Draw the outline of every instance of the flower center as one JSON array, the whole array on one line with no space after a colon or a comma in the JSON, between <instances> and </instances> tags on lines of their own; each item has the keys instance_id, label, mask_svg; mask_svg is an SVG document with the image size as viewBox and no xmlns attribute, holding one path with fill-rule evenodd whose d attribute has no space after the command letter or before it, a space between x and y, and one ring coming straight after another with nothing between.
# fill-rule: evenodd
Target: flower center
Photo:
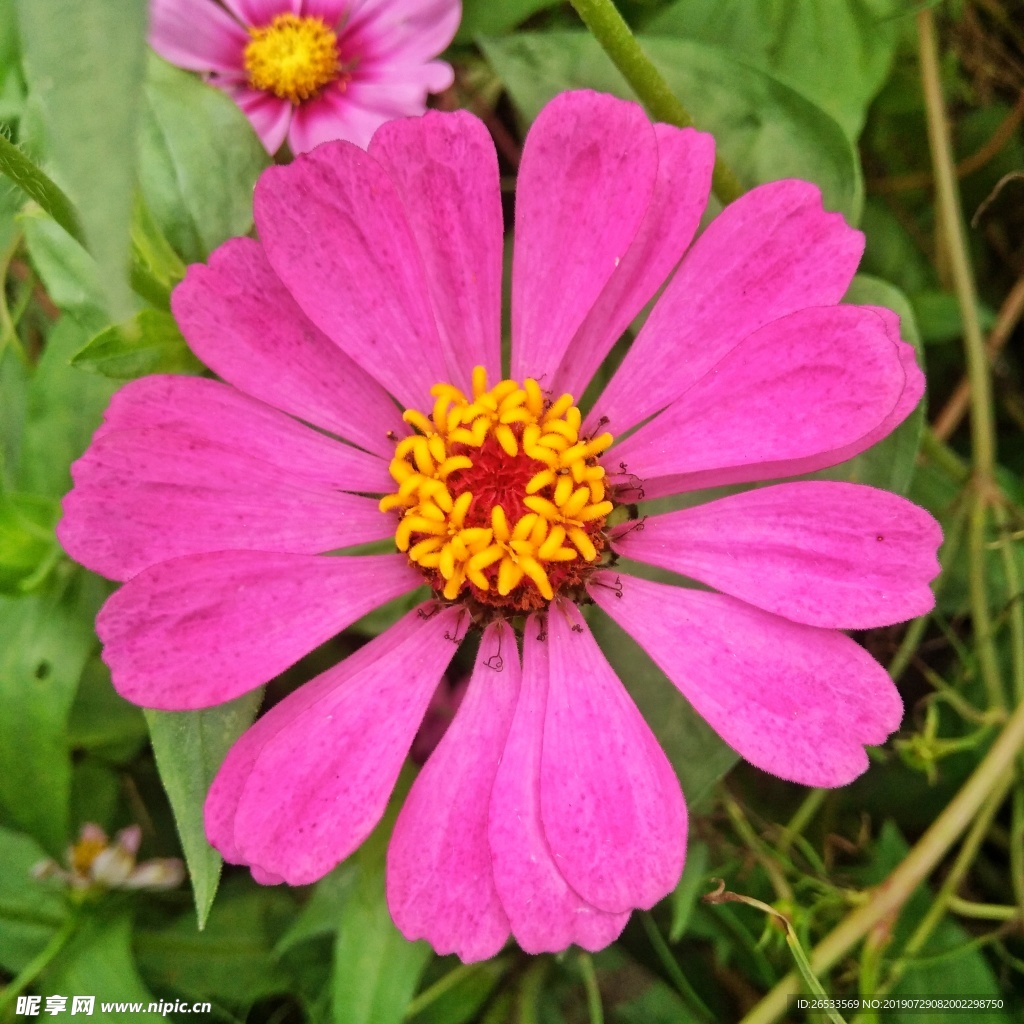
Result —
<instances>
[{"instance_id":1,"label":"flower center","mask_svg":"<svg viewBox=\"0 0 1024 1024\"><path fill-rule=\"evenodd\" d=\"M514 614L539 608L559 594L580 588L605 546L603 526L614 504L605 498L605 472L597 457L613 443L611 434L580 439L581 414L569 394L549 402L534 379L504 380L488 390L486 370L474 369L472 400L451 384L439 383L430 390L435 400L431 418L416 410L405 411L404 418L418 432L398 442L389 470L399 489L381 500L380 510L399 512L395 543L423 573L429 584L449 601L460 597Z\"/></svg>"},{"instance_id":2,"label":"flower center","mask_svg":"<svg viewBox=\"0 0 1024 1024\"><path fill-rule=\"evenodd\" d=\"M244 64L250 84L253 88L271 93L296 105L315 96L341 74L336 34L320 17L286 14L278 14L267 26L249 28L251 39L244 50Z\"/></svg>"},{"instance_id":3,"label":"flower center","mask_svg":"<svg viewBox=\"0 0 1024 1024\"><path fill-rule=\"evenodd\" d=\"M107 847L106 839L93 836L82 838L70 848L69 864L72 870L76 874L84 876L88 874L95 860Z\"/></svg>"}]
</instances>

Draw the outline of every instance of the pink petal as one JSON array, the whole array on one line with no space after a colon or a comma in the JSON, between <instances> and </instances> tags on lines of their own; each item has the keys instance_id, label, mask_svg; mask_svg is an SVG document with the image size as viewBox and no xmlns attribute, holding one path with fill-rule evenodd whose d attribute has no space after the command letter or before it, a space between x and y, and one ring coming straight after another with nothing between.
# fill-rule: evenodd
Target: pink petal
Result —
<instances>
[{"instance_id":1,"label":"pink petal","mask_svg":"<svg viewBox=\"0 0 1024 1024\"><path fill-rule=\"evenodd\" d=\"M833 306L806 309L777 320L743 340L679 400L612 450L607 460L616 478L640 478L645 498L695 489L801 474L838 463L877 440L877 427L891 417L907 385L899 349L887 332L885 321L867 307Z\"/></svg>"},{"instance_id":2,"label":"pink petal","mask_svg":"<svg viewBox=\"0 0 1024 1024\"><path fill-rule=\"evenodd\" d=\"M420 118L388 121L375 134L368 152L388 170L404 204L408 220L424 262L430 296L452 383L470 393L472 367L483 364L492 383L501 380L501 327L500 322L503 225L497 157L489 133L479 119L462 111L448 114L429 112Z\"/></svg>"},{"instance_id":3,"label":"pink petal","mask_svg":"<svg viewBox=\"0 0 1024 1024\"><path fill-rule=\"evenodd\" d=\"M375 500L336 491L237 450L164 428L113 431L98 439L71 468L76 487L64 498L64 516L57 533L68 554L88 568L114 579L127 579L149 566L176 556L223 550L256 550L314 554L387 538L393 531L393 518L380 514Z\"/></svg>"},{"instance_id":4,"label":"pink petal","mask_svg":"<svg viewBox=\"0 0 1024 1024\"><path fill-rule=\"evenodd\" d=\"M303 16L310 17L319 17L333 28L338 25L346 11L352 6L350 0L292 0L293 3L297 3Z\"/></svg>"},{"instance_id":5,"label":"pink petal","mask_svg":"<svg viewBox=\"0 0 1024 1024\"><path fill-rule=\"evenodd\" d=\"M244 78L243 52L250 39L245 29L212 0L151 0L149 41L154 50L165 59L180 67L195 71L216 71Z\"/></svg>"},{"instance_id":6,"label":"pink petal","mask_svg":"<svg viewBox=\"0 0 1024 1024\"><path fill-rule=\"evenodd\" d=\"M302 0L223 0L224 4L244 22L248 25L260 26L273 20L276 15L283 13L289 13L298 14L302 12Z\"/></svg>"},{"instance_id":7,"label":"pink petal","mask_svg":"<svg viewBox=\"0 0 1024 1024\"><path fill-rule=\"evenodd\" d=\"M428 94L442 91L450 86L454 79L454 70L448 63L436 59L422 64L397 66L385 59L381 60L370 60L360 64L347 88L348 95L358 104L383 115L388 119L406 116L418 116L424 112Z\"/></svg>"},{"instance_id":8,"label":"pink petal","mask_svg":"<svg viewBox=\"0 0 1024 1024\"><path fill-rule=\"evenodd\" d=\"M562 92L541 111L527 135L516 191L515 244L512 277L512 339L511 376L517 380L534 376L546 389L565 352L633 242L650 203L658 170L658 149L654 130L639 105L594 92Z\"/></svg>"},{"instance_id":9,"label":"pink petal","mask_svg":"<svg viewBox=\"0 0 1024 1024\"><path fill-rule=\"evenodd\" d=\"M313 322L407 407L420 408L430 402L430 387L446 378L444 358L434 322L422 263L398 194L384 168L359 148L346 142L331 142L297 158L291 165L269 168L260 178L255 190L255 218L271 266Z\"/></svg>"},{"instance_id":10,"label":"pink petal","mask_svg":"<svg viewBox=\"0 0 1024 1024\"><path fill-rule=\"evenodd\" d=\"M839 452L843 459L851 458L875 444L896 429L918 405L925 393L925 377L917 362L914 346L901 339L899 316L886 307L866 306L861 308L870 310L882 318L887 334L897 349L900 363L906 378L906 385L895 407L888 417L847 453Z\"/></svg>"},{"instance_id":11,"label":"pink petal","mask_svg":"<svg viewBox=\"0 0 1024 1024\"><path fill-rule=\"evenodd\" d=\"M570 888L557 867L541 824L541 763L549 685L548 644L540 639L543 621L535 615L528 618L524 635L522 686L515 714L494 782L489 815L489 839L492 855L495 884L516 941L527 953L558 952L574 943L592 951L602 948L617 938L628 920L628 912L613 914L595 908Z\"/></svg>"},{"instance_id":12,"label":"pink petal","mask_svg":"<svg viewBox=\"0 0 1024 1024\"><path fill-rule=\"evenodd\" d=\"M288 100L280 98L270 93L250 88L244 80L236 82L227 82L218 80L213 83L228 93L248 118L268 153L272 155L278 151L286 138L293 115L294 107Z\"/></svg>"},{"instance_id":13,"label":"pink petal","mask_svg":"<svg viewBox=\"0 0 1024 1024\"><path fill-rule=\"evenodd\" d=\"M899 694L885 671L866 651L842 633L799 624L759 610L732 597L655 583L600 571L587 589L598 605L630 633L721 737L745 758L763 770L803 785L829 787L848 784L869 766L863 746L881 744L899 725L903 710Z\"/></svg>"},{"instance_id":14,"label":"pink petal","mask_svg":"<svg viewBox=\"0 0 1024 1024\"><path fill-rule=\"evenodd\" d=\"M577 397L581 396L612 346L668 277L691 242L708 198L714 161L714 141L712 136L689 129L679 129L656 123L654 129L658 144L658 173L652 198L637 235L594 306L573 338L551 386L553 394L569 393Z\"/></svg>"},{"instance_id":15,"label":"pink petal","mask_svg":"<svg viewBox=\"0 0 1024 1024\"><path fill-rule=\"evenodd\" d=\"M917 617L933 607L935 599L928 584L941 570L935 554L942 540L941 528L929 513L897 495L862 485L839 482L792 482L756 489L676 512L648 517L616 538L612 546L621 555L677 572L794 621L830 628L867 629Z\"/></svg>"},{"instance_id":16,"label":"pink petal","mask_svg":"<svg viewBox=\"0 0 1024 1024\"><path fill-rule=\"evenodd\" d=\"M460 0L358 0L352 7L350 18L343 27L344 34L343 45L354 46L363 58L377 60L385 58L401 64L419 63L435 56L448 46L459 26L462 12Z\"/></svg>"},{"instance_id":17,"label":"pink petal","mask_svg":"<svg viewBox=\"0 0 1024 1024\"><path fill-rule=\"evenodd\" d=\"M649 908L675 888L681 875L686 844L687 817L678 778L642 716L605 659L576 606L562 599L553 605L547 618L550 641L550 678L540 769L541 818L551 852L562 876L588 902L609 912L627 912L634 908Z\"/></svg>"},{"instance_id":18,"label":"pink petal","mask_svg":"<svg viewBox=\"0 0 1024 1024\"><path fill-rule=\"evenodd\" d=\"M231 749L210 790L205 809L207 836L229 861L251 864L296 886L317 880L357 848L379 821L432 692L456 649L465 611L425 603L351 656L275 706Z\"/></svg>"},{"instance_id":19,"label":"pink petal","mask_svg":"<svg viewBox=\"0 0 1024 1024\"><path fill-rule=\"evenodd\" d=\"M308 320L271 269L259 244L249 238L230 239L210 256L209 266L193 265L172 296L172 310L191 348L205 364L230 383L258 399L334 433L390 460L395 446L388 433L404 436L409 431L386 391Z\"/></svg>"},{"instance_id":20,"label":"pink petal","mask_svg":"<svg viewBox=\"0 0 1024 1024\"><path fill-rule=\"evenodd\" d=\"M391 118L419 116L425 111L428 93L442 92L455 81L455 72L451 65L443 60L432 60L410 67L394 68L385 60L367 62L360 66L348 87L349 95L362 106Z\"/></svg>"},{"instance_id":21,"label":"pink petal","mask_svg":"<svg viewBox=\"0 0 1024 1024\"><path fill-rule=\"evenodd\" d=\"M823 212L819 188L804 181L784 180L755 188L724 209L697 241L652 312L622 364L586 422L592 430L604 416L612 433L622 433L679 397L742 339L770 322L805 307L836 304L845 294L863 252L863 235L848 226L840 215Z\"/></svg>"},{"instance_id":22,"label":"pink petal","mask_svg":"<svg viewBox=\"0 0 1024 1024\"><path fill-rule=\"evenodd\" d=\"M117 430L159 427L176 434L238 450L299 477L339 490L366 493L387 493L395 489L385 460L334 440L299 423L227 385L201 378L155 375L130 382L114 396L95 437L99 438Z\"/></svg>"},{"instance_id":23,"label":"pink petal","mask_svg":"<svg viewBox=\"0 0 1024 1024\"><path fill-rule=\"evenodd\" d=\"M485 630L469 687L455 718L415 782L396 823L387 857L387 899L395 924L409 940L425 938L439 954L456 953L466 963L496 956L509 937L509 924L494 883L488 839L488 813L492 788L513 716L520 687L521 670L514 632L507 624L498 623Z\"/></svg>"},{"instance_id":24,"label":"pink petal","mask_svg":"<svg viewBox=\"0 0 1024 1024\"><path fill-rule=\"evenodd\" d=\"M143 706L168 710L190 710L226 702L266 682L373 609L420 586L424 580L403 555L331 557L239 551L227 551L188 556L151 566L129 581L107 601L96 622L117 691L127 699Z\"/></svg>"},{"instance_id":25,"label":"pink petal","mask_svg":"<svg viewBox=\"0 0 1024 1024\"><path fill-rule=\"evenodd\" d=\"M265 885L278 885L283 883L285 879L281 876L270 872L267 872L256 866L251 867L251 874L253 878L258 884Z\"/></svg>"},{"instance_id":26,"label":"pink petal","mask_svg":"<svg viewBox=\"0 0 1024 1024\"><path fill-rule=\"evenodd\" d=\"M426 108L428 93L441 91L449 86L454 78L452 68L443 62L434 61L412 68L394 68L387 65L360 64L352 80L342 82L296 108L289 135L289 143L294 154L306 152L328 141L345 140L365 149L380 126L391 120L422 115Z\"/></svg>"},{"instance_id":27,"label":"pink petal","mask_svg":"<svg viewBox=\"0 0 1024 1024\"><path fill-rule=\"evenodd\" d=\"M288 133L288 142L293 154L306 153L327 142L343 141L352 143L365 150L374 133L389 116L377 111L363 110L351 82L343 87L337 86L325 89L321 94L298 105ZM419 91L420 100L410 112L404 111L391 117L404 117L407 113L422 114L426 101Z\"/></svg>"},{"instance_id":28,"label":"pink petal","mask_svg":"<svg viewBox=\"0 0 1024 1024\"><path fill-rule=\"evenodd\" d=\"M326 89L317 97L304 102L294 108L294 115L288 133L288 142L293 154L305 153L327 142L343 140L365 148L376 129L384 118L377 114L367 115L359 109L349 85L342 83Z\"/></svg>"}]
</instances>

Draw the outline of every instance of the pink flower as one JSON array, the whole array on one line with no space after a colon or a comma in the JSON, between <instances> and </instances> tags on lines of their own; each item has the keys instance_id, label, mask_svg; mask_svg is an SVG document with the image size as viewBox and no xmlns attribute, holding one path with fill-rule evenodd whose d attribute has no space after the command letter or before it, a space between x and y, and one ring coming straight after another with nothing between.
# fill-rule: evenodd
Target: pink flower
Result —
<instances>
[{"instance_id":1,"label":"pink flower","mask_svg":"<svg viewBox=\"0 0 1024 1024\"><path fill-rule=\"evenodd\" d=\"M469 961L494 955L512 934L526 951L600 947L617 937L633 908L649 908L677 885L684 857L686 814L676 775L577 608L592 600L627 630L728 743L758 767L808 786L840 786L866 770L865 744L881 744L901 721L902 703L885 670L843 632L909 619L931 608L939 528L928 514L896 495L845 482L791 482L753 489L681 510L627 521L622 502L807 473L856 455L892 430L920 400L924 380L890 310L839 304L861 256L863 236L823 209L817 188L792 179L758 187L731 205L691 244L709 193L714 144L708 135L650 123L637 105L587 91L551 101L529 131L517 185L510 383L502 382L500 308L503 227L496 154L484 126L468 113L433 114L383 125L367 151L335 142L263 175L254 198L260 241L233 239L189 273L172 298L175 315L193 350L224 380L148 377L122 389L75 474L59 536L87 567L124 582L97 621L118 692L150 708L210 707L264 683L377 605L428 583L434 593L398 623L263 715L231 750L207 798L209 840L262 882L312 883L353 851L380 819L425 710L459 643L483 629L469 688L454 720L413 786L395 826L388 857L389 906L401 931ZM622 364L583 422L571 400L686 253ZM679 573L709 589L648 582L615 568L619 554ZM323 557L340 548L394 537L403 554Z\"/></svg>"},{"instance_id":2,"label":"pink flower","mask_svg":"<svg viewBox=\"0 0 1024 1024\"><path fill-rule=\"evenodd\" d=\"M434 59L452 40L461 19L461 0L163 0L151 0L151 45L166 61L205 74L211 83L228 93L246 114L269 152L274 154L286 139L296 155L329 140L344 139L365 147L378 126L391 119L423 113L427 95L448 89L454 77L450 65Z\"/></svg>"}]
</instances>

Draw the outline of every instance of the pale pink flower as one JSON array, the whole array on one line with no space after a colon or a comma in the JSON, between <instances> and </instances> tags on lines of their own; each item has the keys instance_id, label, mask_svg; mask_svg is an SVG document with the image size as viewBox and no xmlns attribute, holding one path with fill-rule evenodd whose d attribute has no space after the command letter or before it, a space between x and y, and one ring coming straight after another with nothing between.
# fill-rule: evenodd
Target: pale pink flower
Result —
<instances>
[{"instance_id":1,"label":"pale pink flower","mask_svg":"<svg viewBox=\"0 0 1024 1024\"><path fill-rule=\"evenodd\" d=\"M387 120L423 113L428 94L441 92L453 83L452 67L434 58L451 42L461 20L461 0L151 0L150 42L157 53L176 66L203 73L209 82L227 92L246 114L269 152L274 154L286 139L294 153L304 152L326 141L343 139L365 147L376 129Z\"/></svg>"},{"instance_id":2,"label":"pale pink flower","mask_svg":"<svg viewBox=\"0 0 1024 1024\"><path fill-rule=\"evenodd\" d=\"M133 825L119 831L112 842L101 827L94 823L86 823L81 828L78 841L67 848L65 870L55 860L44 860L33 866L32 873L38 880L58 879L74 891L95 892L112 889L144 889L156 891L178 887L185 878L183 861L176 858L156 858L137 864L137 856L142 836L140 826Z\"/></svg>"},{"instance_id":3,"label":"pale pink flower","mask_svg":"<svg viewBox=\"0 0 1024 1024\"><path fill-rule=\"evenodd\" d=\"M650 908L680 880L687 818L676 775L576 607L592 600L630 633L727 743L760 768L809 786L840 786L866 770L865 744L881 744L900 722L903 705L886 672L843 631L903 621L929 610L940 530L930 515L896 495L848 482L784 482L611 527L608 510L629 501L808 473L852 457L892 431L922 398L923 378L890 310L839 304L862 254L863 236L823 209L817 187L795 179L759 186L731 205L693 242L709 192L714 146L709 135L650 123L638 106L590 91L561 94L537 118L526 141L517 188L510 375L522 388L501 381L502 215L496 154L484 125L465 112L389 122L366 151L336 142L262 175L254 200L260 240L232 239L189 273L172 297L175 316L195 353L226 382L176 377L143 378L120 391L75 474L59 536L74 558L124 584L97 620L116 688L131 701L166 710L210 707L264 683L378 605L428 582L436 592L376 639L272 708L232 748L208 796L205 825L212 844L263 882L312 883L350 854L379 822L419 724L458 643L483 626L474 670L458 713L413 786L396 824L388 855L388 899L399 929L469 961L494 955L511 935L529 952L603 946L617 937L633 908ZM563 392L579 395L618 337L672 274L621 366L583 423ZM709 589L648 582L615 568L618 554L682 574ZM408 554L324 555L393 536ZM525 621L521 656L513 623Z\"/></svg>"}]
</instances>

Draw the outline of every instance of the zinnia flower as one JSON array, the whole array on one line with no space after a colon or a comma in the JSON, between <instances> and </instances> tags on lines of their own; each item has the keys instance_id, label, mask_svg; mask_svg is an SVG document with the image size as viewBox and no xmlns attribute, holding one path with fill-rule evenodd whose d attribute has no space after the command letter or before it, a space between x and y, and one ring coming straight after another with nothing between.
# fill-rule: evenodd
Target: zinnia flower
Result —
<instances>
[{"instance_id":1,"label":"zinnia flower","mask_svg":"<svg viewBox=\"0 0 1024 1024\"><path fill-rule=\"evenodd\" d=\"M292 153L302 153L328 140L344 139L365 147L378 126L390 119L423 113L428 94L442 91L452 84L453 72L449 64L434 59L451 41L461 20L460 0L174 0L152 0L150 43L170 63L205 74L209 82L228 93L248 117L269 152L275 154L287 137Z\"/></svg>"},{"instance_id":2,"label":"zinnia flower","mask_svg":"<svg viewBox=\"0 0 1024 1024\"><path fill-rule=\"evenodd\" d=\"M677 511L627 519L632 501L806 473L847 459L889 433L921 399L924 380L890 310L840 304L862 253L862 235L822 208L817 187L794 179L757 187L724 210L691 246L709 191L714 142L707 134L650 123L639 106L590 91L561 94L540 113L527 138L518 180L509 375L502 374L500 311L503 224L495 150L482 123L464 111L386 123L366 151L332 142L260 178L254 201L260 240L231 239L173 293L173 312L195 353L225 381L155 376L124 387L75 473L59 534L69 552L92 569L124 582L97 621L116 688L131 701L166 710L208 707L264 683L376 606L425 584L430 597L381 635L265 713L228 754L205 804L209 841L262 882L312 883L352 852L378 823L437 682L465 637L481 635L471 679L456 717L414 784L397 820L388 855L388 902L400 930L468 960L492 956L512 934L528 952L606 945L620 933L632 908L650 908L679 882L687 821L677 776L593 637L579 606L593 601L629 632L727 742L757 767L810 786L840 786L866 769L865 744L880 744L901 722L902 702L884 669L841 631L914 618L931 607L939 529L930 515L894 494L844 482L800 481L755 488ZM585 418L572 398L682 259L622 364ZM622 555L703 583L701 589L634 578L615 565ZM338 549L391 538L400 553L339 556Z\"/></svg>"}]
</instances>

